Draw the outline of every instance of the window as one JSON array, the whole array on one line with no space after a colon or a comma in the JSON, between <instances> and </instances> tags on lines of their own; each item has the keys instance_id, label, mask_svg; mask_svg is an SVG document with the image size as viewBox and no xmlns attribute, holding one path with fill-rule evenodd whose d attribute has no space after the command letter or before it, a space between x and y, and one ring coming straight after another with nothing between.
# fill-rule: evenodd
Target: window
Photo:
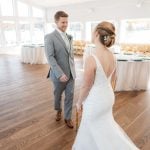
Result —
<instances>
[{"instance_id":1,"label":"window","mask_svg":"<svg viewBox=\"0 0 150 150\"><path fill-rule=\"evenodd\" d=\"M93 22L87 22L86 25L86 39L87 41L91 41L91 39L92 33L94 29L96 26L100 21L95 21Z\"/></svg>"},{"instance_id":2,"label":"window","mask_svg":"<svg viewBox=\"0 0 150 150\"><path fill-rule=\"evenodd\" d=\"M32 7L33 13L33 17L37 17L42 18L44 17L44 11L41 9L34 7Z\"/></svg>"},{"instance_id":3,"label":"window","mask_svg":"<svg viewBox=\"0 0 150 150\"><path fill-rule=\"evenodd\" d=\"M73 37L74 40L81 40L82 38L82 29L83 25L82 24L78 22L73 22L75 23L70 23L68 29L68 33L70 33Z\"/></svg>"},{"instance_id":4,"label":"window","mask_svg":"<svg viewBox=\"0 0 150 150\"><path fill-rule=\"evenodd\" d=\"M1 22L0 24L0 47L2 47L2 35L1 26Z\"/></svg>"},{"instance_id":5,"label":"window","mask_svg":"<svg viewBox=\"0 0 150 150\"><path fill-rule=\"evenodd\" d=\"M1 10L2 16L13 16L13 0L1 0Z\"/></svg>"},{"instance_id":6,"label":"window","mask_svg":"<svg viewBox=\"0 0 150 150\"><path fill-rule=\"evenodd\" d=\"M31 39L30 30L30 26L29 22L20 22L19 25L20 35L21 39L21 43L25 44L30 43L31 43Z\"/></svg>"},{"instance_id":7,"label":"window","mask_svg":"<svg viewBox=\"0 0 150 150\"><path fill-rule=\"evenodd\" d=\"M120 41L120 43L136 43L140 44L145 43L149 43L150 35L150 19L145 19L143 20L123 20L121 23Z\"/></svg>"},{"instance_id":8,"label":"window","mask_svg":"<svg viewBox=\"0 0 150 150\"><path fill-rule=\"evenodd\" d=\"M32 43L37 44L43 44L44 42L44 23L35 23L34 26L33 30Z\"/></svg>"},{"instance_id":9,"label":"window","mask_svg":"<svg viewBox=\"0 0 150 150\"><path fill-rule=\"evenodd\" d=\"M46 26L46 33L50 33L55 30L56 26L56 24L54 23L47 23Z\"/></svg>"},{"instance_id":10,"label":"window","mask_svg":"<svg viewBox=\"0 0 150 150\"><path fill-rule=\"evenodd\" d=\"M28 9L29 11L28 5L22 2L18 1L18 15L21 16L25 17L29 16L29 12Z\"/></svg>"},{"instance_id":11,"label":"window","mask_svg":"<svg viewBox=\"0 0 150 150\"><path fill-rule=\"evenodd\" d=\"M44 39L45 15L45 8L41 9L28 3L22 0L0 0L0 47L15 46L16 46L19 44L41 43L43 44L44 43Z\"/></svg>"},{"instance_id":12,"label":"window","mask_svg":"<svg viewBox=\"0 0 150 150\"><path fill-rule=\"evenodd\" d=\"M7 46L12 46L16 45L16 36L15 23L12 21L3 21L2 23L2 27L4 34L4 41L6 45Z\"/></svg>"}]
</instances>

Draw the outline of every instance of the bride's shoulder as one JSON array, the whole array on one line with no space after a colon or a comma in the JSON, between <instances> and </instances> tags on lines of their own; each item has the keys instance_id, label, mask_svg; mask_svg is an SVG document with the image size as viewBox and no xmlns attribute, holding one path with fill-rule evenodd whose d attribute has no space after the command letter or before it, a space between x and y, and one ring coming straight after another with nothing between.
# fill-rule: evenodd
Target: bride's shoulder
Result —
<instances>
[{"instance_id":1,"label":"bride's shoulder","mask_svg":"<svg viewBox=\"0 0 150 150\"><path fill-rule=\"evenodd\" d=\"M116 56L115 55L112 51L109 50L107 51L109 55L108 56L114 60L116 60Z\"/></svg>"},{"instance_id":2,"label":"bride's shoulder","mask_svg":"<svg viewBox=\"0 0 150 150\"><path fill-rule=\"evenodd\" d=\"M110 51L109 50L110 55L110 59L109 59L111 62L112 65L113 63L115 67L117 63L117 59L114 53Z\"/></svg>"},{"instance_id":3,"label":"bride's shoulder","mask_svg":"<svg viewBox=\"0 0 150 150\"><path fill-rule=\"evenodd\" d=\"M90 66L95 68L96 64L96 63L95 59L93 55L90 55L86 57L85 62L86 66L90 67Z\"/></svg>"},{"instance_id":4,"label":"bride's shoulder","mask_svg":"<svg viewBox=\"0 0 150 150\"><path fill-rule=\"evenodd\" d=\"M91 63L89 62L94 63L95 63L95 59L93 55L90 55L86 57L85 61Z\"/></svg>"}]
</instances>

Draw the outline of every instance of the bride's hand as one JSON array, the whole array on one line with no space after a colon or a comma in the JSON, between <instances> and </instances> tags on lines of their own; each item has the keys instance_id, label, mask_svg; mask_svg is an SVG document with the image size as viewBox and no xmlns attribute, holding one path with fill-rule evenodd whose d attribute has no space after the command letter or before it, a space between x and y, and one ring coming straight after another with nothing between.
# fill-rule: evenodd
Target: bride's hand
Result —
<instances>
[{"instance_id":1,"label":"bride's hand","mask_svg":"<svg viewBox=\"0 0 150 150\"><path fill-rule=\"evenodd\" d=\"M82 109L82 104L78 103L76 103L76 109L78 113L81 113Z\"/></svg>"}]
</instances>

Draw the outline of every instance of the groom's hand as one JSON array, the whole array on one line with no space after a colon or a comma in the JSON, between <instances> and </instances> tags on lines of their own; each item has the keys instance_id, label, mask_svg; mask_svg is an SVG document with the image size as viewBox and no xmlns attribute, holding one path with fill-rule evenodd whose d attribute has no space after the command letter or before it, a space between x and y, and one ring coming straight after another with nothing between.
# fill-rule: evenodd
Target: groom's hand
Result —
<instances>
[{"instance_id":1,"label":"groom's hand","mask_svg":"<svg viewBox=\"0 0 150 150\"><path fill-rule=\"evenodd\" d=\"M64 74L59 78L61 82L67 82L68 81L68 77Z\"/></svg>"}]
</instances>

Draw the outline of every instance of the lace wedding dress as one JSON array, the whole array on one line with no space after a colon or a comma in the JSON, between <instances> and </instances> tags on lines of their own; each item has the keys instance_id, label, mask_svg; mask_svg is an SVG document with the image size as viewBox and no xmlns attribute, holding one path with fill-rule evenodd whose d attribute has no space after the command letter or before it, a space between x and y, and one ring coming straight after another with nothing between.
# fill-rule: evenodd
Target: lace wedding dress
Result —
<instances>
[{"instance_id":1,"label":"lace wedding dress","mask_svg":"<svg viewBox=\"0 0 150 150\"><path fill-rule=\"evenodd\" d=\"M83 112L81 121L80 125L75 141L73 145L72 150L139 150L115 121L112 112L112 108L114 103L114 99L115 99L113 90L111 86L111 77L113 73L107 78L101 64L98 59L95 55L91 55L94 57L97 66L95 79L94 84L91 89L88 96L84 102L83 105Z\"/></svg>"}]
</instances>

